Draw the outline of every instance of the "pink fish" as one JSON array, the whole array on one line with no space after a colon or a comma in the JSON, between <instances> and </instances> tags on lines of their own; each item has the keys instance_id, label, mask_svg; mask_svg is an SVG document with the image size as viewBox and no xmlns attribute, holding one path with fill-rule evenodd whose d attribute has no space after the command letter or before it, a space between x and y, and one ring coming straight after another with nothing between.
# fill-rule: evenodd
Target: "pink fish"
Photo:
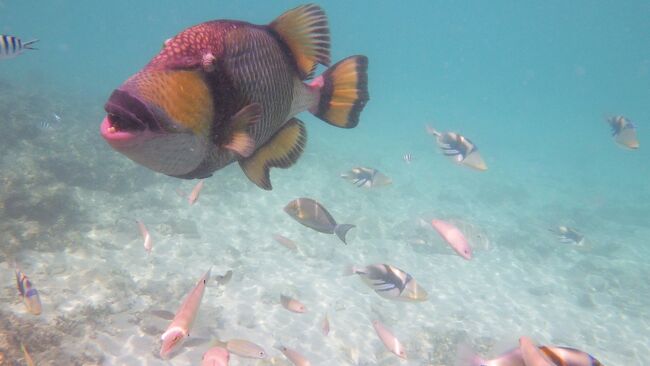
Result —
<instances>
[{"instance_id":1,"label":"pink fish","mask_svg":"<svg viewBox=\"0 0 650 366\"><path fill-rule=\"evenodd\" d=\"M327 336L329 334L330 330L330 324L327 313L326 315L325 313L323 320L322 321L322 332L324 336Z\"/></svg>"},{"instance_id":2,"label":"pink fish","mask_svg":"<svg viewBox=\"0 0 650 366\"><path fill-rule=\"evenodd\" d=\"M214 347L205 352L202 358L201 366L226 366L229 364L229 360L230 356L228 350L221 347Z\"/></svg>"},{"instance_id":3,"label":"pink fish","mask_svg":"<svg viewBox=\"0 0 650 366\"><path fill-rule=\"evenodd\" d=\"M544 352L537 347L529 337L523 336L519 340L522 357L526 366L556 366L544 353Z\"/></svg>"},{"instance_id":4,"label":"pink fish","mask_svg":"<svg viewBox=\"0 0 650 366\"><path fill-rule=\"evenodd\" d=\"M306 312L306 308L304 304L303 304L299 301L290 297L283 295L281 295L280 299L283 307L292 312L299 313L304 313Z\"/></svg>"},{"instance_id":5,"label":"pink fish","mask_svg":"<svg viewBox=\"0 0 650 366\"><path fill-rule=\"evenodd\" d=\"M472 257L472 250L467 240L461 231L451 223L435 219L431 221L431 225L450 246L455 252L466 260L470 260Z\"/></svg>"},{"instance_id":6,"label":"pink fish","mask_svg":"<svg viewBox=\"0 0 650 366\"><path fill-rule=\"evenodd\" d=\"M143 245L145 250L148 254L150 254L152 250L152 242L151 237L147 229L142 221L136 221L139 227L139 229L144 241Z\"/></svg>"},{"instance_id":7,"label":"pink fish","mask_svg":"<svg viewBox=\"0 0 650 366\"><path fill-rule=\"evenodd\" d=\"M378 320L374 320L372 323L375 330L378 336L383 343L387 349L399 357L406 360L407 358L406 352L403 346L399 340Z\"/></svg>"},{"instance_id":8,"label":"pink fish","mask_svg":"<svg viewBox=\"0 0 650 366\"><path fill-rule=\"evenodd\" d=\"M189 336L189 333L198 312L206 285L211 273L209 269L200 279L191 292L187 296L168 327L161 337L162 341L160 356L163 360L170 358L171 353L177 350Z\"/></svg>"},{"instance_id":9,"label":"pink fish","mask_svg":"<svg viewBox=\"0 0 650 366\"><path fill-rule=\"evenodd\" d=\"M506 352L492 359L484 359L475 353L469 347L461 346L458 353L457 366L526 366L523 357L521 349L519 347ZM585 352L573 348L552 346L538 346L539 350L545 354L549 359L553 360L554 364L560 366L604 366L597 359Z\"/></svg>"},{"instance_id":10,"label":"pink fish","mask_svg":"<svg viewBox=\"0 0 650 366\"><path fill-rule=\"evenodd\" d=\"M188 201L190 205L192 205L198 200L199 196L204 184L204 180L199 180L199 181L192 190L188 197Z\"/></svg>"}]
</instances>

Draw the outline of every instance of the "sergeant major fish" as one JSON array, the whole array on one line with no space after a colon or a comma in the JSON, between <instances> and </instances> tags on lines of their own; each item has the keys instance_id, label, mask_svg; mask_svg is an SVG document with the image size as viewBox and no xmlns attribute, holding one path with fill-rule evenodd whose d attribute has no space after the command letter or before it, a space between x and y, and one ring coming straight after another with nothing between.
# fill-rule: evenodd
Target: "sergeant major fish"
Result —
<instances>
[{"instance_id":1,"label":"sergeant major fish","mask_svg":"<svg viewBox=\"0 0 650 366\"><path fill-rule=\"evenodd\" d=\"M16 265L15 268L15 275L17 288L20 296L23 302L29 313L36 315L40 315L42 311L42 307L39 294L37 290L33 286L31 282L28 278Z\"/></svg>"},{"instance_id":2,"label":"sergeant major fish","mask_svg":"<svg viewBox=\"0 0 650 366\"><path fill-rule=\"evenodd\" d=\"M353 266L348 267L344 272L345 275L357 274L367 286L371 288L379 295L388 299L416 302L427 300L428 296L427 292L421 287L411 275L398 268L388 264L375 264L360 268Z\"/></svg>"},{"instance_id":3,"label":"sergeant major fish","mask_svg":"<svg viewBox=\"0 0 650 366\"><path fill-rule=\"evenodd\" d=\"M619 145L629 149L639 149L639 142L637 138L636 132L636 128L632 122L626 118L622 116L617 116L609 118L607 121L610 126L615 140Z\"/></svg>"},{"instance_id":4,"label":"sergeant major fish","mask_svg":"<svg viewBox=\"0 0 650 366\"><path fill-rule=\"evenodd\" d=\"M335 234L346 244L346 235L350 229L354 228L356 225L346 224L338 224L329 212L318 202L309 198L299 198L290 202L284 207L284 211L290 216L301 224L322 233Z\"/></svg>"},{"instance_id":5,"label":"sergeant major fish","mask_svg":"<svg viewBox=\"0 0 650 366\"><path fill-rule=\"evenodd\" d=\"M32 46L39 41L36 39L23 43L21 39L17 37L8 35L0 35L0 59L8 59L13 58L21 54L26 50L38 50Z\"/></svg>"},{"instance_id":6,"label":"sergeant major fish","mask_svg":"<svg viewBox=\"0 0 650 366\"><path fill-rule=\"evenodd\" d=\"M435 137L437 142L438 146L445 156L449 157L454 162L477 170L484 171L488 169L486 164L479 153L478 149L474 143L465 137L455 132L439 132L428 125L426 128L427 132Z\"/></svg>"},{"instance_id":7,"label":"sergeant major fish","mask_svg":"<svg viewBox=\"0 0 650 366\"><path fill-rule=\"evenodd\" d=\"M358 123L360 114L369 99L367 88L367 57L358 55L349 57L332 66L309 83L304 83L313 76L317 64L330 65L330 34L326 14L318 5L308 4L288 11L268 25L255 25L241 21L215 20L193 26L164 42L162 50L140 71L131 77L113 92L105 106L106 114L99 131L108 144L132 160L155 171L179 178L190 179L209 177L216 171L236 161L250 180L263 189L272 189L269 173L271 167L288 168L298 160L306 144L306 131L303 123L294 116L306 110L332 125L343 128L354 128Z\"/></svg>"}]
</instances>

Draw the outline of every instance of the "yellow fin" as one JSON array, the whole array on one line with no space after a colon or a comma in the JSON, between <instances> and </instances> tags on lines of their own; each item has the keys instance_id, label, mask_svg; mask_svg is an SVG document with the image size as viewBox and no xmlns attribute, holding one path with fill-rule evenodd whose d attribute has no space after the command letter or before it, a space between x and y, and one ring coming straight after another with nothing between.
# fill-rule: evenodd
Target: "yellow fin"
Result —
<instances>
[{"instance_id":1,"label":"yellow fin","mask_svg":"<svg viewBox=\"0 0 650 366\"><path fill-rule=\"evenodd\" d=\"M257 123L261 118L262 112L262 106L258 103L254 103L246 106L234 115L229 123L230 132L228 134L229 141L223 147L235 152L244 157L248 157L254 152L255 146L255 142L248 132L249 127L253 124Z\"/></svg>"},{"instance_id":2,"label":"yellow fin","mask_svg":"<svg viewBox=\"0 0 650 366\"><path fill-rule=\"evenodd\" d=\"M296 162L302 153L306 142L306 130L302 121L292 117L284 126L250 157L239 162L240 165L244 172L251 181L261 188L267 190L272 190L269 171L271 167L288 168Z\"/></svg>"},{"instance_id":3,"label":"yellow fin","mask_svg":"<svg viewBox=\"0 0 650 366\"><path fill-rule=\"evenodd\" d=\"M285 12L268 26L275 31L290 50L298 68L301 80L308 79L312 77L317 64L319 63L327 67L330 63L330 39L328 23L325 13L318 5L312 4L306 4Z\"/></svg>"},{"instance_id":4,"label":"yellow fin","mask_svg":"<svg viewBox=\"0 0 650 366\"><path fill-rule=\"evenodd\" d=\"M358 55L344 59L325 71L322 76L317 77L312 84L319 87L320 98L314 114L321 119L335 126L343 128L353 128L358 124L360 114L369 99L367 70L368 66L368 60L366 56Z\"/></svg>"}]
</instances>

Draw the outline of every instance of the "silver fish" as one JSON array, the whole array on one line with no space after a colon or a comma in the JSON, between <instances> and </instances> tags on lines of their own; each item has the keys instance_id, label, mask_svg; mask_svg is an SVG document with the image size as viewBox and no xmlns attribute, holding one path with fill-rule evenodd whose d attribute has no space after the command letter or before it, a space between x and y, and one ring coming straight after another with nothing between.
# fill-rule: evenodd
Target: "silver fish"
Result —
<instances>
[{"instance_id":1,"label":"silver fish","mask_svg":"<svg viewBox=\"0 0 650 366\"><path fill-rule=\"evenodd\" d=\"M617 143L622 146L629 149L639 149L639 142L637 138L635 125L629 120L623 116L616 116L614 117L608 118L607 122L608 122L610 126L612 131L612 135Z\"/></svg>"},{"instance_id":2,"label":"silver fish","mask_svg":"<svg viewBox=\"0 0 650 366\"><path fill-rule=\"evenodd\" d=\"M427 300L428 296L427 292L422 288L411 275L398 268L388 264L372 264L362 268L352 266L345 270L346 275L358 274L364 283L375 291L379 295L387 299L417 302Z\"/></svg>"},{"instance_id":3,"label":"silver fish","mask_svg":"<svg viewBox=\"0 0 650 366\"><path fill-rule=\"evenodd\" d=\"M356 225L346 224L338 224L331 215L321 204L314 200L309 198L299 198L288 203L284 208L285 212L294 219L303 225L322 233L335 234L346 244L346 235L350 229L354 228Z\"/></svg>"},{"instance_id":4,"label":"silver fish","mask_svg":"<svg viewBox=\"0 0 650 366\"><path fill-rule=\"evenodd\" d=\"M435 137L437 142L438 146L445 156L449 157L453 161L459 164L478 170L483 171L487 170L487 166L478 151L478 149L474 143L465 137L455 132L440 132L427 125L427 132Z\"/></svg>"},{"instance_id":5,"label":"silver fish","mask_svg":"<svg viewBox=\"0 0 650 366\"><path fill-rule=\"evenodd\" d=\"M341 177L351 182L359 187L364 187L368 188L380 186L385 186L391 184L392 180L387 176L382 173L376 169L363 167L355 167L349 171L341 174Z\"/></svg>"},{"instance_id":6,"label":"silver fish","mask_svg":"<svg viewBox=\"0 0 650 366\"><path fill-rule=\"evenodd\" d=\"M13 58L21 54L26 50L37 50L33 46L34 43L38 42L38 38L27 42L23 42L20 38L14 36L4 35L0 35L0 59L8 59Z\"/></svg>"}]
</instances>

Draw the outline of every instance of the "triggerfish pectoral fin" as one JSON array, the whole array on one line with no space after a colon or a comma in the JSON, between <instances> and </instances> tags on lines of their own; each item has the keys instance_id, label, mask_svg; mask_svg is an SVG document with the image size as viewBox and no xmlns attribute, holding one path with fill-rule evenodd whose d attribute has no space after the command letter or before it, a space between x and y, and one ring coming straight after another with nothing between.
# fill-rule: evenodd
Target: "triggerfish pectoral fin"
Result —
<instances>
[{"instance_id":1,"label":"triggerfish pectoral fin","mask_svg":"<svg viewBox=\"0 0 650 366\"><path fill-rule=\"evenodd\" d=\"M265 144L260 148L250 157L239 162L241 167L249 179L258 186L266 190L272 190L269 171L271 167L288 168L296 162L302 153L307 140L305 127L302 121L296 118L292 118Z\"/></svg>"},{"instance_id":2,"label":"triggerfish pectoral fin","mask_svg":"<svg viewBox=\"0 0 650 366\"><path fill-rule=\"evenodd\" d=\"M233 116L230 123L231 132L228 133L230 140L224 147L231 150L244 157L249 157L254 152L255 146L255 142L248 131L250 126L258 122L261 118L262 112L262 106L258 103L254 103L246 106Z\"/></svg>"}]
</instances>

